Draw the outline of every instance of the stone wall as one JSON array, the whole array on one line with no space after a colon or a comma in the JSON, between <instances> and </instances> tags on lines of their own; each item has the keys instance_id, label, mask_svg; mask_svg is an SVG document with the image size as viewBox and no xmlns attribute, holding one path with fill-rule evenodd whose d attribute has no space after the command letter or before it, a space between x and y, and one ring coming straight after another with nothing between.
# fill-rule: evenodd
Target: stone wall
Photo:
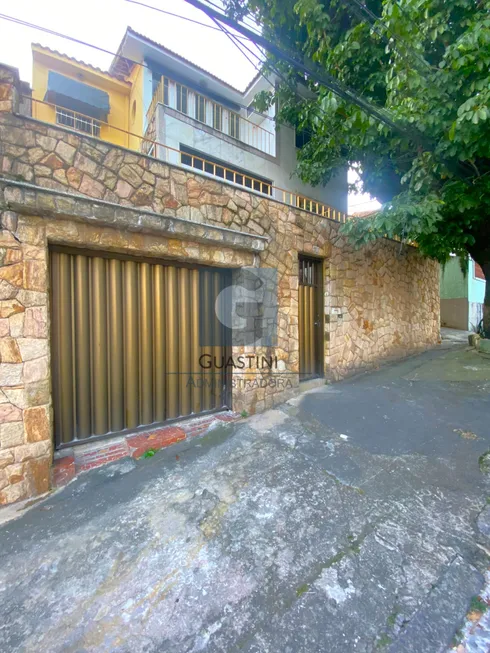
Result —
<instances>
[{"instance_id":1,"label":"stone wall","mask_svg":"<svg viewBox=\"0 0 490 653\"><path fill-rule=\"evenodd\" d=\"M49 474L52 457L52 406L50 381L48 243L70 246L81 246L132 254L185 260L213 264L214 259L224 257L235 267L253 265L255 253L239 250L216 244L206 244L196 241L162 237L155 232L133 232L105 227L102 218L100 224L89 224L78 215L72 220L49 208L54 196L43 194L37 214L31 215L9 210L1 211L2 206L29 206L29 198L24 195L20 198L19 186L7 186L0 189L0 211L2 229L0 233L0 505L47 491L49 487ZM88 213L88 203L82 201L78 206L80 213ZM71 213L77 214L74 206Z\"/></svg>"},{"instance_id":2,"label":"stone wall","mask_svg":"<svg viewBox=\"0 0 490 653\"><path fill-rule=\"evenodd\" d=\"M146 156L12 113L15 108L15 74L0 70L0 210L2 214L0 280L0 504L47 490L51 443L51 403L49 375L48 245L57 243L234 268L246 265L277 268L279 296L278 346L274 351L280 362L275 378L287 371L292 387L279 383L260 386L253 371L233 389L233 410L255 412L286 399L298 387L299 353L298 322L298 253L324 258L325 334L325 376L334 380L394 357L406 355L434 345L439 337L439 286L438 263L422 258L416 249L384 240L356 252L339 233L340 224L193 172L174 167ZM261 353L250 347L233 353Z\"/></svg>"},{"instance_id":3,"label":"stone wall","mask_svg":"<svg viewBox=\"0 0 490 653\"><path fill-rule=\"evenodd\" d=\"M49 487L49 472L51 461L50 402L48 328L46 272L46 251L38 235L18 224L16 214L8 211L2 213L2 229L0 239L0 439L0 504L46 491ZM17 232L22 236L23 242L18 241Z\"/></svg>"}]
</instances>

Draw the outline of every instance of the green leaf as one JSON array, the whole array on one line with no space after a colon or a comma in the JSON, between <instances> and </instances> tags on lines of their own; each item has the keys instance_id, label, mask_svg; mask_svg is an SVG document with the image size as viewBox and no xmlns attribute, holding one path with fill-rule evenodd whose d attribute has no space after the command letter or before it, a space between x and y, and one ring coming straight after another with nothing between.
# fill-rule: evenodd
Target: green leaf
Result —
<instances>
[{"instance_id":1,"label":"green leaf","mask_svg":"<svg viewBox=\"0 0 490 653\"><path fill-rule=\"evenodd\" d=\"M304 184L323 186L339 175L339 170L353 165L360 174L359 189L379 199L384 206L378 217L361 223L352 221L342 227L356 245L363 245L384 234L416 238L421 253L443 260L452 252L467 253L473 241L485 244L482 224L488 219L490 204L490 175L486 175L490 159L490 35L489 0L483 2L427 0L379 0L376 10L381 19L374 25L355 14L349 2L324 2L320 0L226 0L227 10L241 17L249 11L270 39L293 52L298 61L313 57L324 72L385 113L392 120L402 125L407 131L399 132L360 108L357 103L338 99L311 79L306 80L311 96L307 99L299 98L297 90L297 71L282 61L270 60L281 72L277 89L266 100L277 106L277 122L311 130L311 142L298 153L297 173ZM471 171L471 160L480 172L463 181L456 164L459 160ZM419 139L410 138L415 131Z\"/></svg>"}]
</instances>

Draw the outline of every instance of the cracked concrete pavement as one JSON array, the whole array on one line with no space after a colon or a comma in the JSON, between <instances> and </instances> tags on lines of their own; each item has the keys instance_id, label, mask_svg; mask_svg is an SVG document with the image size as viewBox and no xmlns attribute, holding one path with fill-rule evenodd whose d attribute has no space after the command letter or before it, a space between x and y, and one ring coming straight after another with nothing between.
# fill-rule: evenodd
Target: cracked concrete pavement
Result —
<instances>
[{"instance_id":1,"label":"cracked concrete pavement","mask_svg":"<svg viewBox=\"0 0 490 653\"><path fill-rule=\"evenodd\" d=\"M0 527L0 650L5 653L16 651L149 653L244 652L248 653L422 652L446 651L456 630L462 625L471 597L482 591L490 540L476 529L477 518L488 503L489 481L479 468L478 457L490 448L490 363L457 345L454 349L433 351L332 386L323 386L276 409L237 424L223 425L190 444L179 444L141 461L126 460L82 475L67 487Z\"/></svg>"}]
</instances>

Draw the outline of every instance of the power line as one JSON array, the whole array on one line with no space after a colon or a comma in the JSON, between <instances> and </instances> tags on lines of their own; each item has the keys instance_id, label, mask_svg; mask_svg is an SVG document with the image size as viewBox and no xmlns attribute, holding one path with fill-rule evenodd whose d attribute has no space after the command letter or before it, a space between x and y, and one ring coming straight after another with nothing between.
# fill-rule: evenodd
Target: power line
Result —
<instances>
[{"instance_id":1,"label":"power line","mask_svg":"<svg viewBox=\"0 0 490 653\"><path fill-rule=\"evenodd\" d=\"M42 26L37 25L21 19L3 14L0 14L0 19L8 21L27 27L64 39L69 40L83 46L92 48L98 51L127 61L136 65L139 65L150 70L152 69L146 64L136 61L124 56L101 47L56 31ZM196 2L194 6L199 8L204 7L202 11L206 10L218 15L214 16L219 20L222 19L222 15L209 7L203 6L200 2ZM254 37L267 42L261 35L257 35L253 32L244 35L254 43ZM195 0L185 0L191 4L194 4ZM240 107L244 109L250 108L239 104ZM148 5L148 7L159 11L159 9ZM213 26L202 24L208 27L214 28ZM249 30L239 25L241 29ZM387 121L380 116L383 122ZM352 101L349 97L345 99ZM257 111L253 110L257 113L264 115ZM393 122L393 127L396 128L396 126Z\"/></svg>"},{"instance_id":2,"label":"power line","mask_svg":"<svg viewBox=\"0 0 490 653\"><path fill-rule=\"evenodd\" d=\"M128 3L140 6L145 8L150 9L169 16L179 18L186 21L212 30L219 31L222 29L218 26L214 26L197 20L192 18L171 12L145 3L138 0L122 0ZM237 35L237 38L248 40L250 40L242 35Z\"/></svg>"},{"instance_id":3,"label":"power line","mask_svg":"<svg viewBox=\"0 0 490 653\"><path fill-rule=\"evenodd\" d=\"M3 14L0 13L0 20L3 20L52 35L62 39L70 41L78 44L112 56L149 70L153 72L151 67L148 64L140 62L118 53L106 49L102 47L51 29L43 26L37 25L21 19ZM250 110L250 108L245 105L235 102L241 109ZM264 117L269 117L254 109L253 112ZM204 26L216 29L212 26L203 24Z\"/></svg>"},{"instance_id":4,"label":"power line","mask_svg":"<svg viewBox=\"0 0 490 653\"><path fill-rule=\"evenodd\" d=\"M232 44L235 45L251 65L259 72L261 72L259 68L240 47L240 46L232 34L221 25L217 20L213 18L216 24L222 32L224 34L228 37Z\"/></svg>"},{"instance_id":5,"label":"power line","mask_svg":"<svg viewBox=\"0 0 490 653\"><path fill-rule=\"evenodd\" d=\"M350 205L350 208L355 208L355 207L364 205L369 203L376 202L380 203L379 202L376 198L372 199L371 199L360 202L355 203Z\"/></svg>"},{"instance_id":6,"label":"power line","mask_svg":"<svg viewBox=\"0 0 490 653\"><path fill-rule=\"evenodd\" d=\"M397 49L398 54L411 64L407 52L411 54L416 59L421 62L426 69L433 75L433 71L431 66L420 53L415 50L401 37L394 32L382 22L381 18L377 16L360 0L352 0L359 9L354 8L355 13L362 19L362 14L366 15L374 31L382 38L389 42L391 40L377 28L379 24L390 36L393 41L402 43L405 49L405 53L404 53ZM443 94L447 97L449 96L444 89L440 89Z\"/></svg>"},{"instance_id":7,"label":"power line","mask_svg":"<svg viewBox=\"0 0 490 653\"><path fill-rule=\"evenodd\" d=\"M252 56L256 57L263 67L265 62L260 59L258 55L251 50L245 43L238 43L238 41L232 39L232 34L217 21L214 19L216 23L220 25L225 33L239 50L246 58L266 80L273 89L275 85L270 81L261 68L254 64L243 50L244 47ZM288 81L278 69L278 68L269 62L269 66L282 82L289 85ZM307 99L295 88L290 90L302 100ZM320 111L326 116L326 112L320 107ZM263 52L259 49L263 57L264 56Z\"/></svg>"},{"instance_id":8,"label":"power line","mask_svg":"<svg viewBox=\"0 0 490 653\"><path fill-rule=\"evenodd\" d=\"M261 35L256 34L240 23L224 14L213 9L199 0L185 0L188 4L202 10L206 15L214 18L246 36L257 45L262 47L270 53L277 59L285 61L294 69L302 73L306 78L321 84L346 101L359 107L376 119L423 148L433 152L435 148L435 144L431 142L417 129L406 127L393 120L386 109L382 109L360 96L354 91L318 66L311 60L304 56L301 62L288 51L279 47ZM468 175L466 169L463 177L462 173L463 167L460 162L445 161L445 165L459 177L466 180Z\"/></svg>"},{"instance_id":9,"label":"power line","mask_svg":"<svg viewBox=\"0 0 490 653\"><path fill-rule=\"evenodd\" d=\"M264 77L271 87L274 87L274 85L267 77L263 71L261 67L257 66L244 51L244 48L253 56L263 65L264 63L257 54L252 51L247 45L243 43L239 43L235 35L230 32L215 19L213 19L223 32L237 48L240 52L247 60L257 71L260 74ZM277 71L275 71L277 75Z\"/></svg>"},{"instance_id":10,"label":"power line","mask_svg":"<svg viewBox=\"0 0 490 653\"><path fill-rule=\"evenodd\" d=\"M261 47L270 52L278 59L283 59L294 68L299 69L306 78L310 77L326 87L343 99L358 106L377 119L393 129L402 133L416 142L425 146L423 135L412 129L408 129L394 122L390 117L382 114L387 111L377 107L348 88L326 72L322 71L312 62L303 63L299 62L289 53L281 49L266 39L260 34L254 32L228 17L197 0L185 0L189 4L200 9L210 17L226 24L234 30L240 33L257 46ZM1 19L50 34L105 53L151 70L147 64L139 62L101 47L50 29L4 14L0 14ZM249 107L237 103L242 109L249 110ZM201 24L205 27L216 29L211 25ZM159 9L148 5L150 9ZM259 112L253 109L254 112L263 115ZM448 167L453 165L449 162ZM184 17L172 14L179 17Z\"/></svg>"},{"instance_id":11,"label":"power line","mask_svg":"<svg viewBox=\"0 0 490 653\"><path fill-rule=\"evenodd\" d=\"M251 29L253 29L256 33L260 33L258 29L258 25L251 18L247 24L246 19L250 17L244 16L242 19L245 24ZM224 7L219 5L215 2L212 1L214 0L205 0L205 2L221 12L224 11Z\"/></svg>"},{"instance_id":12,"label":"power line","mask_svg":"<svg viewBox=\"0 0 490 653\"><path fill-rule=\"evenodd\" d=\"M189 4L200 9L210 17L214 18L246 36L252 41L272 54L279 60L284 60L307 77L320 83L345 100L358 106L394 130L401 132L406 136L412 131L394 122L390 117L383 115L384 111L358 95L347 87L342 88L342 83L326 72L318 69L315 63L305 59L306 63L299 61L287 51L282 49L261 35L256 34L236 21L204 4L199 0L184 0ZM411 137L420 143L422 137L421 134L415 133Z\"/></svg>"},{"instance_id":13,"label":"power line","mask_svg":"<svg viewBox=\"0 0 490 653\"><path fill-rule=\"evenodd\" d=\"M55 31L48 28L30 23L21 19L3 14L0 14L0 19L4 20L50 34L51 35L61 38L66 39L81 45L92 48L106 54L123 58L132 63L137 63L140 65L144 65L125 57L124 57L99 46L94 45L73 37Z\"/></svg>"}]
</instances>

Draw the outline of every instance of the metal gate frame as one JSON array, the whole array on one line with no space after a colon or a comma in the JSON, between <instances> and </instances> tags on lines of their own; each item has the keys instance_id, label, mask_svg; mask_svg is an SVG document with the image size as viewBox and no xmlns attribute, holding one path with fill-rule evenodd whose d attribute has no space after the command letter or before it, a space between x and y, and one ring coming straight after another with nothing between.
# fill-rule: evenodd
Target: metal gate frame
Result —
<instances>
[{"instance_id":1,"label":"metal gate frame","mask_svg":"<svg viewBox=\"0 0 490 653\"><path fill-rule=\"evenodd\" d=\"M169 374L178 374L182 367L197 365L196 351L229 357L231 349L227 336L223 335L223 346L201 347L199 343L200 321L205 320L200 295L209 298L205 307L211 329L222 329L219 320L212 313L211 299L231 280L231 270L189 264L181 261L127 255L81 248L53 245L49 247L50 275L51 358L55 443L57 449L147 430L194 416L214 413L231 407L231 371L226 368L220 372L198 369L204 385L199 393L191 389L182 394L187 374L181 374L177 384L167 384ZM201 411L202 404L209 404L213 398L210 385L212 373L221 375L218 381L223 389L217 400L221 404ZM188 397L188 414L178 414L183 398ZM177 347L183 329L185 342L193 343L188 347ZM61 261L71 266L69 274L58 269ZM154 374L159 361L165 366L163 375ZM94 270L89 274L88 259L93 259ZM170 305L177 306L174 313L165 308ZM142 332L150 335L138 341ZM128 348L137 355L125 355ZM88 314L90 329L85 329ZM197 304L200 311L191 311ZM69 434L65 425L72 425ZM104 266L103 259L111 262ZM94 281L96 275L102 283Z\"/></svg>"},{"instance_id":2,"label":"metal gate frame","mask_svg":"<svg viewBox=\"0 0 490 653\"><path fill-rule=\"evenodd\" d=\"M298 301L299 333L299 373L300 381L324 377L325 372L324 363L324 259L316 258L308 255L298 254Z\"/></svg>"}]
</instances>

